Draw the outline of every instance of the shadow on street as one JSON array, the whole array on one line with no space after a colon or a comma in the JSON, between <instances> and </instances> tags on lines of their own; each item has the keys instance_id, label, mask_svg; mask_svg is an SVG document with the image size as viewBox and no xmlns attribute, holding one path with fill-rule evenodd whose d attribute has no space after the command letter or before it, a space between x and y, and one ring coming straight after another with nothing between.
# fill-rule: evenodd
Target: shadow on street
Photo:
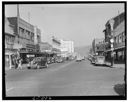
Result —
<instances>
[{"instance_id":1,"label":"shadow on street","mask_svg":"<svg viewBox=\"0 0 128 102\"><path fill-rule=\"evenodd\" d=\"M125 96L125 83L123 84L117 84L113 87L115 92L119 95L121 96Z\"/></svg>"},{"instance_id":2,"label":"shadow on street","mask_svg":"<svg viewBox=\"0 0 128 102\"><path fill-rule=\"evenodd\" d=\"M101 66L102 67L107 67L111 68L111 66L105 64L103 65L98 65L90 63L94 66L97 67Z\"/></svg>"}]
</instances>

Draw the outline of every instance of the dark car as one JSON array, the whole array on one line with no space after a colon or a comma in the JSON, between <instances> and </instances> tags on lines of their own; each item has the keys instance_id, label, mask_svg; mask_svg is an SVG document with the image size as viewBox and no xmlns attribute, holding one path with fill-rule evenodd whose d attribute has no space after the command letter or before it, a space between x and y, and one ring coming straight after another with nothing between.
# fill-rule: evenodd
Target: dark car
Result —
<instances>
[{"instance_id":1,"label":"dark car","mask_svg":"<svg viewBox=\"0 0 128 102\"><path fill-rule=\"evenodd\" d=\"M27 69L34 69L47 68L48 66L47 62L47 58L45 57L37 57L35 58L31 61L29 62L27 67L29 68Z\"/></svg>"}]
</instances>

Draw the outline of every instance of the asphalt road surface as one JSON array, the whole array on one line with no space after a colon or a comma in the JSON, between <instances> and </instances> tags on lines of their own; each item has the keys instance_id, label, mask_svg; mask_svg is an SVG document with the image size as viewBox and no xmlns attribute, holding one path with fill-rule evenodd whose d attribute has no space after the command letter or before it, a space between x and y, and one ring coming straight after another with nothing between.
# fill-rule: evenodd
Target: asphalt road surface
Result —
<instances>
[{"instance_id":1,"label":"asphalt road surface","mask_svg":"<svg viewBox=\"0 0 128 102\"><path fill-rule=\"evenodd\" d=\"M124 69L118 68L111 68L103 66L95 66L89 63L91 62L87 60L85 60L81 62L72 61L68 61L64 63L60 63L50 64L48 68L34 70L33 68L29 70L25 68L17 70L16 69L8 70L6 73L6 95L9 96L93 96L98 95L102 96L107 95L120 95L113 89L116 85L124 83Z\"/></svg>"}]
</instances>

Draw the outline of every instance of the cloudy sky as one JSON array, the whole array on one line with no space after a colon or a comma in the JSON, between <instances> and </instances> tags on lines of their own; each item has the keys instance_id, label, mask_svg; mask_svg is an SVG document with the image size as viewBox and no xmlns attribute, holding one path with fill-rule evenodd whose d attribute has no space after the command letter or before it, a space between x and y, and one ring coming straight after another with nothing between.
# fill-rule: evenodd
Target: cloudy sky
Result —
<instances>
[{"instance_id":1,"label":"cloudy sky","mask_svg":"<svg viewBox=\"0 0 128 102\"><path fill-rule=\"evenodd\" d=\"M119 13L124 12L124 4L119 3L115 4L111 3L112 4L108 3L109 4L31 4L27 5L25 4L21 4L19 5L20 17L25 20L28 21L30 20L30 23L34 25L36 25L41 29L42 33L41 37L42 41L46 41L50 43L51 43L51 38L52 36L56 36L58 38L66 40L70 40L74 41L75 46L82 46L91 45L93 39L96 38L103 38L104 36L103 30L105 29L105 23L111 18L118 15ZM17 5L6 5L5 8L5 16L8 17L16 16L17 14Z\"/></svg>"}]
</instances>

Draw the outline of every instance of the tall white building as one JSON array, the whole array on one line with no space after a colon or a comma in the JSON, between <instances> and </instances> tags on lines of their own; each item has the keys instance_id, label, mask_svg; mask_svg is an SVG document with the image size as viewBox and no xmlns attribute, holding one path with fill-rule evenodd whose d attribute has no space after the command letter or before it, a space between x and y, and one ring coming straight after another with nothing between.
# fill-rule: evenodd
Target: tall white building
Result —
<instances>
[{"instance_id":1,"label":"tall white building","mask_svg":"<svg viewBox=\"0 0 128 102\"><path fill-rule=\"evenodd\" d=\"M52 37L52 44L53 48L59 49L61 52L61 56L67 57L68 56L74 53L74 45L73 41L67 41L60 39L55 38L57 37Z\"/></svg>"},{"instance_id":2,"label":"tall white building","mask_svg":"<svg viewBox=\"0 0 128 102\"><path fill-rule=\"evenodd\" d=\"M61 47L60 47L62 52L65 51L63 52L74 53L74 45L73 41L67 41L61 40Z\"/></svg>"}]
</instances>

